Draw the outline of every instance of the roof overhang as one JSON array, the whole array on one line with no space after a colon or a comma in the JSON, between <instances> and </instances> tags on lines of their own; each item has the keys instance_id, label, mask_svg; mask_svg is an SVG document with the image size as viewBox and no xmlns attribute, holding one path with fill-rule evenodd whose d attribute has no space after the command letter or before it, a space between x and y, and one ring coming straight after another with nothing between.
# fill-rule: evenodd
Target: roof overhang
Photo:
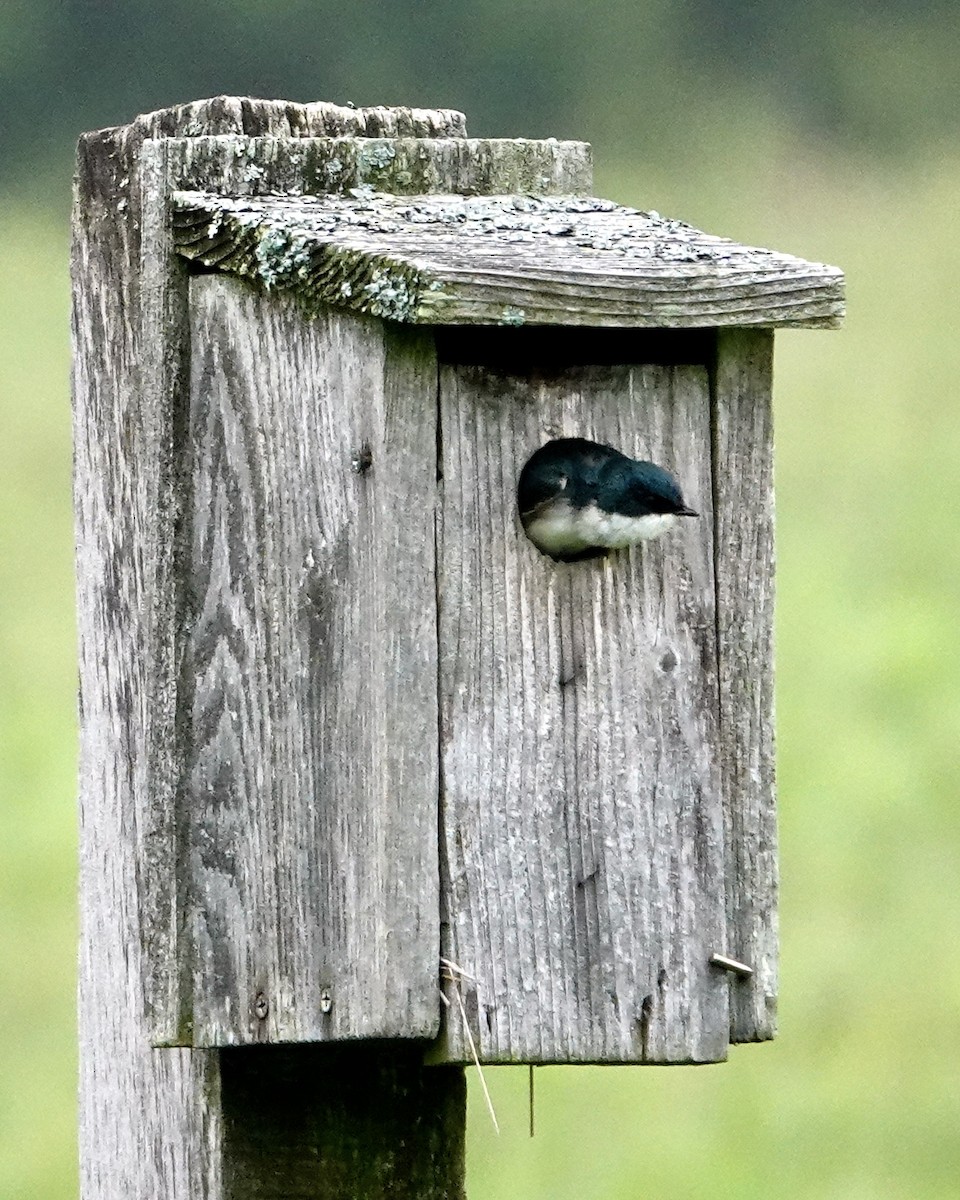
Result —
<instances>
[{"instance_id":1,"label":"roof overhang","mask_svg":"<svg viewBox=\"0 0 960 1200\"><path fill-rule=\"evenodd\" d=\"M507 195L471 196L444 194L397 196L358 186L347 195L230 197L182 191L173 195L173 234L177 253L208 268L246 277L266 288L293 292L307 309L332 305L406 323L470 325L567 325L634 328L745 326L826 328L840 325L844 312L844 276L838 268L703 233L682 222L592 197Z\"/></svg>"}]
</instances>

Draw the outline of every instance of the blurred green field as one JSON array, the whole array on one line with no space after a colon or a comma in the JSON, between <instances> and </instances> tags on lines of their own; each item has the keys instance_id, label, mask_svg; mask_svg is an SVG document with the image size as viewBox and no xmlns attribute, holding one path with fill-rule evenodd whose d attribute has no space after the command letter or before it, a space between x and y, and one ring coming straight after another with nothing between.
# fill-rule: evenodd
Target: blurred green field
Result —
<instances>
[{"instance_id":1,"label":"blurred green field","mask_svg":"<svg viewBox=\"0 0 960 1200\"><path fill-rule=\"evenodd\" d=\"M739 238L841 265L848 274L849 318L842 332L779 332L776 365L779 597L778 620L778 720L783 890L781 1035L773 1045L737 1048L725 1067L660 1069L543 1069L537 1073L537 1137L526 1137L526 1071L495 1069L487 1074L504 1133L494 1136L477 1087L471 1087L469 1186L472 1200L782 1197L816 1200L943 1200L957 1196L960 1177L960 755L960 566L955 475L960 449L958 301L960 154L932 154L910 167L868 165L795 144L768 131L747 130L735 145L705 138L682 170L598 169L597 191ZM0 207L0 479L0 786L4 823L0 846L0 1012L6 1032L0 1054L0 1196L13 1200L60 1200L74 1195L74 649L69 476L67 214L10 197Z\"/></svg>"}]
</instances>

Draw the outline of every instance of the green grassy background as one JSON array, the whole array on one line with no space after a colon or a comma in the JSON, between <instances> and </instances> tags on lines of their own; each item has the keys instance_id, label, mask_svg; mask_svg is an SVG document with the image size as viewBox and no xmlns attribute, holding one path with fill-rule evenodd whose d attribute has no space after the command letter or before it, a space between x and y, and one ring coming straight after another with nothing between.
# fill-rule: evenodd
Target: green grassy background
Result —
<instances>
[{"instance_id":1,"label":"green grassy background","mask_svg":"<svg viewBox=\"0 0 960 1200\"><path fill-rule=\"evenodd\" d=\"M909 163L856 160L742 122L736 144L707 130L671 169L599 162L597 191L739 238L841 265L848 274L849 319L842 332L779 332L776 361L778 528L778 724L783 887L781 1035L773 1045L736 1048L724 1067L664 1069L543 1069L537 1073L538 1134L526 1137L526 1071L498 1069L488 1075L504 1134L494 1136L476 1086L471 1086L469 1181L471 1200L738 1196L857 1200L954 1198L960 1185L960 874L958 735L960 724L960 568L956 466L960 458L958 302L960 151L933 149ZM68 379L67 219L65 209L11 192L0 198L0 785L3 825L0 834L0 1019L0 1198L58 1200L75 1195L73 986L75 953L74 652Z\"/></svg>"}]
</instances>

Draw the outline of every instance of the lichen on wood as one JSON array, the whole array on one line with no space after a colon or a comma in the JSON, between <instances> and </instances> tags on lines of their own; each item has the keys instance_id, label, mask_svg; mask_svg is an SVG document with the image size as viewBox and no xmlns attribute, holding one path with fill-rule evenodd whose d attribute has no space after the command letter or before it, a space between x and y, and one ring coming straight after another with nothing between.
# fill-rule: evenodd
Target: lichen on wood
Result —
<instances>
[{"instance_id":1,"label":"lichen on wood","mask_svg":"<svg viewBox=\"0 0 960 1200\"><path fill-rule=\"evenodd\" d=\"M506 192L535 196L586 192L590 189L592 168L590 147L582 142L520 139L470 139L463 137L421 137L375 138L347 136L289 138L269 134L253 137L237 134L217 134L186 139L180 163L181 188L201 190L212 173L220 174L223 195L254 195L277 192L289 195L348 194L355 187L401 195L447 192L476 195Z\"/></svg>"},{"instance_id":2,"label":"lichen on wood","mask_svg":"<svg viewBox=\"0 0 960 1200\"><path fill-rule=\"evenodd\" d=\"M783 326L831 326L843 315L843 275L837 268L704 233L682 222L593 197L503 194L476 196L450 194L399 196L364 184L338 194L315 196L229 196L181 191L172 197L173 236L179 254L207 267L251 277L265 287L290 289L307 309L329 304L415 324L548 324L634 327Z\"/></svg>"}]
</instances>

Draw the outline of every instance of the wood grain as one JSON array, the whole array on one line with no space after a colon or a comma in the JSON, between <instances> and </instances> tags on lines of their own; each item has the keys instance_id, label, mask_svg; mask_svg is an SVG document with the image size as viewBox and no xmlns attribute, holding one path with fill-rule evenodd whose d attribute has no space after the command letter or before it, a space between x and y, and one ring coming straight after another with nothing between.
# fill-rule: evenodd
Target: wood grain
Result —
<instances>
[{"instance_id":1,"label":"wood grain","mask_svg":"<svg viewBox=\"0 0 960 1200\"><path fill-rule=\"evenodd\" d=\"M773 665L774 567L773 515L772 334L766 331L734 330L719 333L714 385L716 552L723 783L726 820L729 954L753 967L754 975L747 980L731 977L731 1040L737 1042L765 1040L775 1036L778 981L777 907L778 885L775 776Z\"/></svg>"},{"instance_id":2,"label":"wood grain","mask_svg":"<svg viewBox=\"0 0 960 1200\"><path fill-rule=\"evenodd\" d=\"M159 1056L151 1050L145 1010L151 954L142 937L146 882L152 868L144 840L157 787L151 769L151 739L166 714L152 705L162 657L157 650L156 595L161 547L173 541L173 519L161 481L169 476L175 405L156 407L142 389L139 152L144 132L127 128L81 138L78 154L71 255L80 725L79 797L80 813L79 1115L80 1191L85 1200L166 1200L171 1194L220 1200L222 1130L218 1104L219 1073L216 1055L176 1050Z\"/></svg>"},{"instance_id":3,"label":"wood grain","mask_svg":"<svg viewBox=\"0 0 960 1200\"><path fill-rule=\"evenodd\" d=\"M290 290L308 307L331 304L411 323L654 327L791 326L825 327L838 324L843 314L843 274L836 268L709 235L680 222L590 197L552 196L551 169L534 195L436 195L413 198L376 193L303 198L264 195L248 198L184 193L174 198L174 236L179 252L212 268L243 274L266 287ZM563 159L576 163L576 144L557 144ZM470 143L449 143L461 154ZM401 190L387 183L381 192Z\"/></svg>"},{"instance_id":4,"label":"wood grain","mask_svg":"<svg viewBox=\"0 0 960 1200\"><path fill-rule=\"evenodd\" d=\"M189 746L179 820L180 862L190 884L176 957L192 979L192 1043L222 1045L246 1042L431 1037L438 1027L437 668L434 562L436 361L432 336L346 313L305 323L291 302L259 296L249 287L224 277L204 276L190 286L192 496L181 725Z\"/></svg>"},{"instance_id":5,"label":"wood grain","mask_svg":"<svg viewBox=\"0 0 960 1200\"><path fill-rule=\"evenodd\" d=\"M697 1062L725 1058L729 1023L726 980L708 967L709 955L725 943L723 815L720 793L709 389L705 366L552 366L550 374L448 363L440 376L443 489L440 565L440 669L443 754L443 952L474 978L461 983L479 1055L485 1062ZM555 565L525 540L515 510L515 484L524 459L550 437L587 436L662 463L679 475L686 498L703 513L658 543L595 563ZM470 1053L455 1006L448 1010L437 1059L464 1061Z\"/></svg>"},{"instance_id":6,"label":"wood grain","mask_svg":"<svg viewBox=\"0 0 960 1200\"><path fill-rule=\"evenodd\" d=\"M220 95L140 115L127 128L129 137L137 142L150 138L195 137L210 135L272 136L287 139L310 137L465 137L465 116L456 110L374 106L357 108L324 102L298 103L289 101Z\"/></svg>"},{"instance_id":7,"label":"wood grain","mask_svg":"<svg viewBox=\"0 0 960 1200\"><path fill-rule=\"evenodd\" d=\"M329 193L356 197L362 205L368 193L379 191L408 197L437 192L475 196L501 192L516 192L539 197L589 190L592 179L591 148L583 142L518 139L316 137L312 138L217 136L163 140L163 150L179 191L204 193L204 180L213 176L221 189L215 194L225 199L277 198L276 192L292 202L298 199L309 206L311 197Z\"/></svg>"}]
</instances>

